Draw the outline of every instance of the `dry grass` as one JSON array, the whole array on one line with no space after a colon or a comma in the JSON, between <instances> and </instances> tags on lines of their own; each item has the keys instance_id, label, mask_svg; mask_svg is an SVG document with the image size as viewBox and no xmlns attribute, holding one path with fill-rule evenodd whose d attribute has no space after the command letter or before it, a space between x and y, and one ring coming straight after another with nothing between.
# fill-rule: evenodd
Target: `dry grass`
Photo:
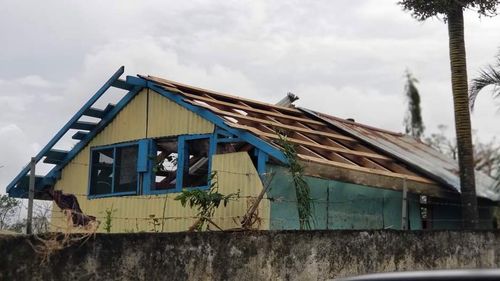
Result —
<instances>
[{"instance_id":1,"label":"dry grass","mask_svg":"<svg viewBox=\"0 0 500 281\"><path fill-rule=\"evenodd\" d=\"M56 252L76 244L82 245L87 242L90 238L95 236L97 230L99 225L99 221L95 221L83 227L75 227L72 222L70 210L62 210L66 217L66 227L62 233L47 233L42 236L34 235L35 240L33 244L30 240L29 243L33 249L41 258L41 264L44 264L50 261L50 257Z\"/></svg>"}]
</instances>

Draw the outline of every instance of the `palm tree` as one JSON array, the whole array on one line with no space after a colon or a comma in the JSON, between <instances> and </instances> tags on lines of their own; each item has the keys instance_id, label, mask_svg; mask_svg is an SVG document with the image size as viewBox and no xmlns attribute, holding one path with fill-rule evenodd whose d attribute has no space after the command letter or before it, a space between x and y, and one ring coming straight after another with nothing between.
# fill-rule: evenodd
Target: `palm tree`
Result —
<instances>
[{"instance_id":1,"label":"palm tree","mask_svg":"<svg viewBox=\"0 0 500 281\"><path fill-rule=\"evenodd\" d=\"M500 1L496 0L402 0L397 3L402 6L404 10L411 12L413 17L421 21L428 19L430 17L441 16L447 24L448 28L450 65L455 118L455 123L458 152L459 172L461 187L461 193L463 226L466 228L477 228L478 224L478 218L477 201L475 187L474 165L468 92L468 83L466 63L466 57L464 37L464 22L463 13L464 9L474 9L481 15L491 16L495 14L496 8Z\"/></svg>"},{"instance_id":2,"label":"palm tree","mask_svg":"<svg viewBox=\"0 0 500 281\"><path fill-rule=\"evenodd\" d=\"M496 58L496 65L489 65L483 69L479 71L479 76L471 81L471 85L469 95L471 109L473 109L476 99L480 91L484 88L488 86L493 86L492 93L493 91L493 97L500 98L500 53Z\"/></svg>"}]
</instances>

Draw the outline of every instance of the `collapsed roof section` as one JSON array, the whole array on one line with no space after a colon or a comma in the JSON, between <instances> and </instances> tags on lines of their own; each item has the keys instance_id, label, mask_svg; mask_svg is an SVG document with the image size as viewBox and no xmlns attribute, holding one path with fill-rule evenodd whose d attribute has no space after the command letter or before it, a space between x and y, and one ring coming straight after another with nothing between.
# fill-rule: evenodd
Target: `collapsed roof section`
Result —
<instances>
[{"instance_id":1,"label":"collapsed roof section","mask_svg":"<svg viewBox=\"0 0 500 281\"><path fill-rule=\"evenodd\" d=\"M118 78L125 72L122 66L66 124L49 142L35 158L36 162L42 161L56 166L47 175L37 177L36 185L38 190L49 188L57 181L64 166L76 156L99 132L103 130L140 90L147 87L156 91L165 97L213 122L219 127L231 130L249 143L262 149L277 162L286 162L279 146L280 133L286 135L288 140L295 145L298 155L311 175L317 175L350 182L387 188L400 188L409 181L409 191L439 196L448 193L458 194L459 189L458 170L457 164L415 140L403 135L374 128L305 109L270 104L203 89L152 76L127 77L126 81ZM28 165L19 174L7 187L7 191L11 196L26 197ZM111 87L128 91L115 106L109 105L101 109L97 108L93 105ZM478 175L478 195L493 200L499 200L498 194L490 190L490 182L488 176ZM76 142L70 151L62 151L54 148L64 135L69 133ZM91 123L81 120L85 117L97 118L99 122ZM435 159L428 160L430 154ZM381 183L373 185L376 180Z\"/></svg>"}]
</instances>

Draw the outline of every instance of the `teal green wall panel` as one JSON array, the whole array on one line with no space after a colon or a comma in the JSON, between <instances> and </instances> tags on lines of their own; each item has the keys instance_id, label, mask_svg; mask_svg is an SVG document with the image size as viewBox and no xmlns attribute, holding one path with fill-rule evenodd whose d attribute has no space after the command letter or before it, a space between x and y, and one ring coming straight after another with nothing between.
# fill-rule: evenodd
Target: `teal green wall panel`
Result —
<instances>
[{"instance_id":1,"label":"teal green wall panel","mask_svg":"<svg viewBox=\"0 0 500 281\"><path fill-rule=\"evenodd\" d=\"M421 230L422 228L421 212L420 207L420 196L416 194L414 194L408 193L407 200L408 198L408 203L409 221L409 229L412 230Z\"/></svg>"},{"instance_id":2,"label":"teal green wall panel","mask_svg":"<svg viewBox=\"0 0 500 281\"><path fill-rule=\"evenodd\" d=\"M401 229L402 192L389 190L311 177L304 177L309 186L314 204L314 214L313 229ZM270 229L298 229L299 225L294 185L287 169L279 166L269 165L268 172L274 174L267 196L271 199L270 216ZM418 196L409 194L408 206L408 211L411 229L421 229L421 223Z\"/></svg>"},{"instance_id":3,"label":"teal green wall panel","mask_svg":"<svg viewBox=\"0 0 500 281\"><path fill-rule=\"evenodd\" d=\"M401 229L402 201L402 192L323 179L311 177L304 177L309 186L314 204L314 219L312 225L312 229ZM271 199L270 206L270 229L299 229L295 190L294 186L287 168L274 165L268 165L268 173L274 174L267 196ZM460 229L462 225L460 200L429 198L431 229ZM420 195L408 193L407 199L408 225L410 230L422 230L422 225L420 205ZM478 202L480 226L481 229L493 229L492 202L479 198Z\"/></svg>"}]
</instances>

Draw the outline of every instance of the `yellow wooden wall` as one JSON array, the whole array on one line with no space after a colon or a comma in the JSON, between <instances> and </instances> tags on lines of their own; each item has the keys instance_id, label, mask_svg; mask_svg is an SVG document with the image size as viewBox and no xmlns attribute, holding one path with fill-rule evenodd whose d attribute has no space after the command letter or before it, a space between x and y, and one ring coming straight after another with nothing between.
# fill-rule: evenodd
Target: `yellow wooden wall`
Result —
<instances>
[{"instance_id":1,"label":"yellow wooden wall","mask_svg":"<svg viewBox=\"0 0 500 281\"><path fill-rule=\"evenodd\" d=\"M215 125L156 93L150 90L143 90L117 115L113 121L90 142L62 171L62 178L55 184L55 189L76 195L84 213L95 216L102 222L98 231L103 232L103 225L106 209L113 210L112 217L112 232L162 231L183 231L193 224L195 212L186 207L182 207L179 202L172 199L178 195L174 193L159 195L111 197L87 200L89 169L90 147L129 141L150 137L158 137L173 136L183 134L197 134L212 133ZM225 229L238 227L238 222L247 210L251 197L255 197L262 189L262 185L250 158L246 152L219 155L213 155L212 170L217 171L220 192L224 194L235 192L239 190L242 197L238 201L232 202L225 208L221 207L216 212L214 222ZM54 204L52 215L53 231L62 231L67 230L67 224L60 209ZM261 203L259 210L261 221L260 229L268 229L269 223L269 204L266 200Z\"/></svg>"}]
</instances>

